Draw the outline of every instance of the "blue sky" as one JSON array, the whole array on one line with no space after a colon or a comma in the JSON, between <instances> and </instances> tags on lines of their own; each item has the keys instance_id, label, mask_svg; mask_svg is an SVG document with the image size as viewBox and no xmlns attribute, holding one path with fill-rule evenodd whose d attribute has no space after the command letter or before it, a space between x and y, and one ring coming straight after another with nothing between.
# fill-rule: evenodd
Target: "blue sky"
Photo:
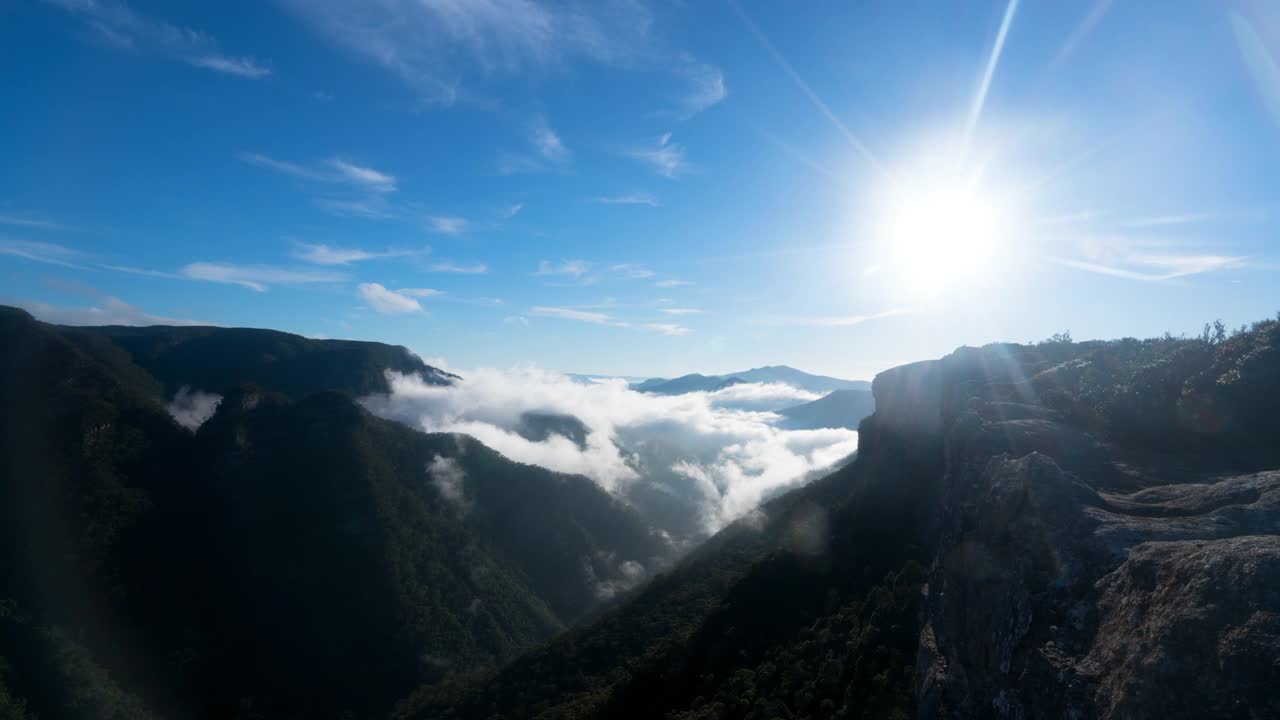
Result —
<instances>
[{"instance_id":1,"label":"blue sky","mask_svg":"<svg viewBox=\"0 0 1280 720\"><path fill-rule=\"evenodd\" d=\"M1216 317L1235 325L1279 311L1276 188L1280 186L1280 14L1265 2L703 2L619 0L557 4L518 0L303 0L191 3L56 0L0 3L0 91L0 298L58 322L202 321L402 344L459 368L530 363L561 371L651 375L728 371L772 363L860 379L893 365L995 340L1027 341L1068 329L1077 338L1192 332Z\"/></svg>"}]
</instances>

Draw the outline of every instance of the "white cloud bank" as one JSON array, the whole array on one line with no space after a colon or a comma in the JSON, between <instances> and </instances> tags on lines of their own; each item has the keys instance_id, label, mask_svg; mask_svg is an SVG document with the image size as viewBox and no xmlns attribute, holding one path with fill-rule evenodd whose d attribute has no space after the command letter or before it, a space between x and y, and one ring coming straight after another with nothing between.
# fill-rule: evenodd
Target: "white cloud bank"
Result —
<instances>
[{"instance_id":1,"label":"white cloud bank","mask_svg":"<svg viewBox=\"0 0 1280 720\"><path fill-rule=\"evenodd\" d=\"M779 408L812 400L817 396L783 385L742 384L713 393L660 396L637 393L620 380L584 384L555 373L526 368L506 371L486 369L465 373L465 379L448 386L430 386L411 376L388 373L392 394L366 397L362 402L374 413L429 432L464 432L516 461L587 476L603 488L633 503L657 526L684 540L715 531L734 519L748 513L764 499L849 456L857 449L857 432L844 429L788 431L773 426L779 416L761 407ZM517 433L526 412L578 417L588 431L583 446L557 433L538 443Z\"/></svg>"}]
</instances>

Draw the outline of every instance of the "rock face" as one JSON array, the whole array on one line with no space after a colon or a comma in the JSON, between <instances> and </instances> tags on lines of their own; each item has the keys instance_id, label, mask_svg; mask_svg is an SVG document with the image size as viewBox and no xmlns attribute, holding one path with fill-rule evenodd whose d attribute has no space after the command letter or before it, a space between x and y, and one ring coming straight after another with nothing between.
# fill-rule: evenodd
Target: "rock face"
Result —
<instances>
[{"instance_id":1,"label":"rock face","mask_svg":"<svg viewBox=\"0 0 1280 720\"><path fill-rule=\"evenodd\" d=\"M910 364L882 373L874 381L875 412L860 423L858 458L846 467L764 507L758 517L744 518L591 625L572 631L475 684L425 689L400 707L402 718L452 720L505 717L714 720L937 718L1280 718L1280 565L1280 423L1263 409L1280 403L1280 321L1269 319L1221 340L1172 338L963 348L940 360Z\"/></svg>"},{"instance_id":2,"label":"rock face","mask_svg":"<svg viewBox=\"0 0 1280 720\"><path fill-rule=\"evenodd\" d=\"M1011 718L1280 717L1280 471L1215 471L1232 458L1192 457L1115 443L1104 428L1089 427L1072 408L1052 401L1066 371L1088 370L1077 351L1066 363L1019 346L962 349L941 360L900 367L876 378L876 420L882 430L943 435L945 468L939 489L934 559L926 592L914 686L918 718Z\"/></svg>"}]
</instances>

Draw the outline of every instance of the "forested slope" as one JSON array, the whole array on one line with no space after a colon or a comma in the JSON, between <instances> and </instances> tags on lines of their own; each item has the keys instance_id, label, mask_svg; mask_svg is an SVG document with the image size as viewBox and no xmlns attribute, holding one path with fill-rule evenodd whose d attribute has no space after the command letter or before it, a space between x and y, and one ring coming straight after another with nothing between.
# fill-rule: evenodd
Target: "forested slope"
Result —
<instances>
[{"instance_id":1,"label":"forested slope","mask_svg":"<svg viewBox=\"0 0 1280 720\"><path fill-rule=\"evenodd\" d=\"M617 585L636 582L635 568L659 567L671 549L630 510L586 479L514 463L465 436L425 434L372 416L344 392L319 392L297 400L247 384L216 389L224 395L216 413L193 434L172 419L152 391L158 382L119 349L99 344L87 352L82 341L15 310L0 313L3 424L0 440L4 576L0 601L0 699L42 717L136 717L147 711L177 717L378 716L414 687L460 671L496 666L589 612Z\"/></svg>"}]
</instances>

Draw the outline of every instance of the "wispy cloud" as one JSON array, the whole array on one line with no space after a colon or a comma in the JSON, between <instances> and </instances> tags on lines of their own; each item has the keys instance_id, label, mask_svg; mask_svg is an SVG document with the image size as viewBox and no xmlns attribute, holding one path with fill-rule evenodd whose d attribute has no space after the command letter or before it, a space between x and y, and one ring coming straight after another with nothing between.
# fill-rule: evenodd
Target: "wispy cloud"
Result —
<instances>
[{"instance_id":1,"label":"wispy cloud","mask_svg":"<svg viewBox=\"0 0 1280 720\"><path fill-rule=\"evenodd\" d=\"M568 160L570 153L563 143L559 135L550 127L545 118L540 116L534 121L531 132L534 145L541 156L551 162L560 163Z\"/></svg>"},{"instance_id":2,"label":"wispy cloud","mask_svg":"<svg viewBox=\"0 0 1280 720\"><path fill-rule=\"evenodd\" d=\"M251 58L244 57L238 58L216 55L205 55L191 58L189 62L195 66L220 72L248 78L260 78L271 74L270 70Z\"/></svg>"},{"instance_id":3,"label":"wispy cloud","mask_svg":"<svg viewBox=\"0 0 1280 720\"><path fill-rule=\"evenodd\" d=\"M610 268L613 272L618 273L628 278L635 279L644 279L652 277L656 274L646 266L634 263L622 263L613 265Z\"/></svg>"},{"instance_id":4,"label":"wispy cloud","mask_svg":"<svg viewBox=\"0 0 1280 720\"><path fill-rule=\"evenodd\" d=\"M74 268L82 268L82 264L89 256L85 253L59 244L19 240L0 237L0 255L9 255L23 258L31 261Z\"/></svg>"},{"instance_id":5,"label":"wispy cloud","mask_svg":"<svg viewBox=\"0 0 1280 720\"><path fill-rule=\"evenodd\" d=\"M689 281L677 279L666 279L655 282L653 286L660 288L671 288L692 285L693 283Z\"/></svg>"},{"instance_id":6,"label":"wispy cloud","mask_svg":"<svg viewBox=\"0 0 1280 720\"><path fill-rule=\"evenodd\" d=\"M549 261L542 260L534 274L540 276L563 275L571 275L576 278L579 278L590 270L591 263L581 260L563 260L557 263Z\"/></svg>"},{"instance_id":7,"label":"wispy cloud","mask_svg":"<svg viewBox=\"0 0 1280 720\"><path fill-rule=\"evenodd\" d=\"M416 313L424 311L418 299L440 295L443 291L427 288L407 288L396 290L391 290L378 283L363 283L358 286L358 292L370 308L380 313L389 314L401 314Z\"/></svg>"},{"instance_id":8,"label":"wispy cloud","mask_svg":"<svg viewBox=\"0 0 1280 720\"><path fill-rule=\"evenodd\" d=\"M1076 224L1089 223L1105 214L1091 209L1083 209L1056 215L1034 219L1034 223L1038 225L1045 226L1072 225Z\"/></svg>"},{"instance_id":9,"label":"wispy cloud","mask_svg":"<svg viewBox=\"0 0 1280 720\"><path fill-rule=\"evenodd\" d=\"M516 203L504 209L499 213L503 219L509 219L515 217L523 208L523 203Z\"/></svg>"},{"instance_id":10,"label":"wispy cloud","mask_svg":"<svg viewBox=\"0 0 1280 720\"><path fill-rule=\"evenodd\" d=\"M524 327L528 327L529 323L526 317L518 315L511 316L507 316L502 319L504 324L518 325Z\"/></svg>"},{"instance_id":11,"label":"wispy cloud","mask_svg":"<svg viewBox=\"0 0 1280 720\"><path fill-rule=\"evenodd\" d=\"M866 322L911 314L912 310L904 308L898 308L871 314L858 314L822 316L775 317L768 320L770 324L811 326L820 327L848 327L862 324Z\"/></svg>"},{"instance_id":12,"label":"wispy cloud","mask_svg":"<svg viewBox=\"0 0 1280 720\"><path fill-rule=\"evenodd\" d=\"M632 157L650 166L659 174L668 178L674 179L687 172L689 168L685 158L685 149L683 145L671 142L671 133L668 132L658 138L656 145L648 147L635 148L626 153Z\"/></svg>"},{"instance_id":13,"label":"wispy cloud","mask_svg":"<svg viewBox=\"0 0 1280 720\"><path fill-rule=\"evenodd\" d=\"M31 228L47 230L66 230L70 229L68 226L55 222L37 218L4 214L0 214L0 224L19 227Z\"/></svg>"},{"instance_id":14,"label":"wispy cloud","mask_svg":"<svg viewBox=\"0 0 1280 720\"><path fill-rule=\"evenodd\" d=\"M186 279L185 277L176 273L122 265L112 264L104 264L97 267L113 271L140 276L170 279Z\"/></svg>"},{"instance_id":15,"label":"wispy cloud","mask_svg":"<svg viewBox=\"0 0 1280 720\"><path fill-rule=\"evenodd\" d=\"M704 311L699 309L687 308L660 308L659 312L670 315L677 316L681 316L703 314Z\"/></svg>"},{"instance_id":16,"label":"wispy cloud","mask_svg":"<svg viewBox=\"0 0 1280 720\"><path fill-rule=\"evenodd\" d=\"M648 193L631 193L623 195L595 197L592 202L604 204L639 205L646 205L652 207L660 207L660 203L656 197Z\"/></svg>"},{"instance_id":17,"label":"wispy cloud","mask_svg":"<svg viewBox=\"0 0 1280 720\"><path fill-rule=\"evenodd\" d=\"M258 153L246 152L240 152L237 156L242 162L304 179L316 181L330 181L333 177L319 170L301 165L272 158Z\"/></svg>"},{"instance_id":18,"label":"wispy cloud","mask_svg":"<svg viewBox=\"0 0 1280 720\"><path fill-rule=\"evenodd\" d=\"M564 144L560 136L548 123L544 116L536 116L529 126L528 139L531 149L520 152L503 152L499 154L498 165L498 172L505 175L545 172L565 167L570 161L572 154Z\"/></svg>"},{"instance_id":19,"label":"wispy cloud","mask_svg":"<svg viewBox=\"0 0 1280 720\"><path fill-rule=\"evenodd\" d=\"M476 297L461 296L445 293L442 290L435 298L441 301L450 303L486 307L500 307L505 306L505 302L502 298L480 296Z\"/></svg>"},{"instance_id":20,"label":"wispy cloud","mask_svg":"<svg viewBox=\"0 0 1280 720\"><path fill-rule=\"evenodd\" d=\"M546 172L549 168L544 162L529 154L502 152L498 157L496 168L498 173L502 175L511 175Z\"/></svg>"},{"instance_id":21,"label":"wispy cloud","mask_svg":"<svg viewBox=\"0 0 1280 720\"><path fill-rule=\"evenodd\" d=\"M1077 242L1076 252L1066 255L1047 257L1053 262L1079 270L1137 281L1160 282L1216 271L1246 266L1249 257L1212 250L1206 251L1196 246L1197 241L1185 239L1152 238L1144 235L1134 236L1105 234L1082 236ZM1150 218L1153 227L1181 223L1182 218Z\"/></svg>"},{"instance_id":22,"label":"wispy cloud","mask_svg":"<svg viewBox=\"0 0 1280 720\"><path fill-rule=\"evenodd\" d=\"M329 162L332 167L336 169L340 177L375 192L392 192L396 190L396 179L392 176L369 167L360 166L339 158L332 158Z\"/></svg>"},{"instance_id":23,"label":"wispy cloud","mask_svg":"<svg viewBox=\"0 0 1280 720\"><path fill-rule=\"evenodd\" d=\"M186 278L217 283L238 285L259 292L263 292L273 285L296 285L338 282L348 279L346 274L337 272L306 269L299 269L262 265L242 265L220 262L195 262L182 267L179 273Z\"/></svg>"},{"instance_id":24,"label":"wispy cloud","mask_svg":"<svg viewBox=\"0 0 1280 720\"><path fill-rule=\"evenodd\" d=\"M464 3L456 0L284 0L288 7L335 43L393 72L428 100L449 105L468 96L467 83L500 74L515 75L548 70L578 57L604 63L617 63L632 58L645 43L652 21L646 8L638 2L571 3L563 6L537 3L530 0L478 0Z\"/></svg>"},{"instance_id":25,"label":"wispy cloud","mask_svg":"<svg viewBox=\"0 0 1280 720\"><path fill-rule=\"evenodd\" d=\"M1182 214L1173 214L1140 218L1119 223L1119 227L1128 228L1163 227L1201 223L1214 220L1218 217L1211 213L1186 213Z\"/></svg>"},{"instance_id":26,"label":"wispy cloud","mask_svg":"<svg viewBox=\"0 0 1280 720\"><path fill-rule=\"evenodd\" d=\"M431 265L429 269L433 272L464 274L485 274L488 270L488 266L483 263L477 263L469 265L462 265L450 262L439 262Z\"/></svg>"},{"instance_id":27,"label":"wispy cloud","mask_svg":"<svg viewBox=\"0 0 1280 720\"><path fill-rule=\"evenodd\" d=\"M64 307L37 301L13 300L16 305L25 309L38 319L54 324L80 326L105 325L143 326L160 325L190 326L195 325L217 325L216 323L158 315L147 312L116 297L101 295L94 303L86 307Z\"/></svg>"},{"instance_id":28,"label":"wispy cloud","mask_svg":"<svg viewBox=\"0 0 1280 720\"><path fill-rule=\"evenodd\" d=\"M1243 267L1248 258L1243 256L1205 255L1129 255L1121 263L1109 264L1064 258L1050 258L1060 264L1080 270L1132 280L1150 282L1160 282L1215 271Z\"/></svg>"},{"instance_id":29,"label":"wispy cloud","mask_svg":"<svg viewBox=\"0 0 1280 720\"><path fill-rule=\"evenodd\" d=\"M690 91L682 100L683 117L691 117L717 104L725 99L728 93L722 72L714 66L698 61L691 56L684 55L683 73L691 85Z\"/></svg>"},{"instance_id":30,"label":"wispy cloud","mask_svg":"<svg viewBox=\"0 0 1280 720\"><path fill-rule=\"evenodd\" d=\"M682 336L690 334L693 331L688 328L676 324L662 323L648 323L643 325L644 328L656 331L669 336Z\"/></svg>"},{"instance_id":31,"label":"wispy cloud","mask_svg":"<svg viewBox=\"0 0 1280 720\"><path fill-rule=\"evenodd\" d=\"M450 235L457 235L466 231L470 225L470 221L465 218L453 216L433 216L428 219L432 231L436 233Z\"/></svg>"},{"instance_id":32,"label":"wispy cloud","mask_svg":"<svg viewBox=\"0 0 1280 720\"><path fill-rule=\"evenodd\" d=\"M445 294L444 291L430 288L407 288L396 291L401 294L412 297L420 298L437 297Z\"/></svg>"},{"instance_id":33,"label":"wispy cloud","mask_svg":"<svg viewBox=\"0 0 1280 720\"><path fill-rule=\"evenodd\" d=\"M529 309L528 314L533 316L553 318L582 322L600 325L619 326L626 327L627 323L619 322L611 315L599 312L560 307L535 306Z\"/></svg>"},{"instance_id":34,"label":"wispy cloud","mask_svg":"<svg viewBox=\"0 0 1280 720\"><path fill-rule=\"evenodd\" d=\"M418 250L387 250L378 252L320 244L298 243L293 255L297 259L310 263L321 265L347 265L357 262L387 258L403 257L430 253L430 248L425 248Z\"/></svg>"},{"instance_id":35,"label":"wispy cloud","mask_svg":"<svg viewBox=\"0 0 1280 720\"><path fill-rule=\"evenodd\" d=\"M316 199L316 203L325 210L335 215L343 217L355 217L378 220L385 220L397 217L397 211L387 203L382 196L378 195L358 200L345 200L329 198Z\"/></svg>"},{"instance_id":36,"label":"wispy cloud","mask_svg":"<svg viewBox=\"0 0 1280 720\"><path fill-rule=\"evenodd\" d=\"M554 318L605 326L628 328L629 327L657 332L670 336L683 336L691 333L692 329L673 323L643 323L635 325L622 320L611 314L590 308L594 306L562 307L535 306L529 309L527 316ZM600 307L612 307L611 300Z\"/></svg>"},{"instance_id":37,"label":"wispy cloud","mask_svg":"<svg viewBox=\"0 0 1280 720\"><path fill-rule=\"evenodd\" d=\"M387 173L340 158L331 158L321 165L305 165L277 159L259 153L242 152L237 155L242 162L313 182L349 184L374 193L384 193L393 192L397 189L395 177Z\"/></svg>"},{"instance_id":38,"label":"wispy cloud","mask_svg":"<svg viewBox=\"0 0 1280 720\"><path fill-rule=\"evenodd\" d=\"M107 45L125 51L154 54L217 72L255 79L271 75L271 70L255 58L229 56L219 51L213 37L189 28L177 26L141 15L119 0L46 0L51 3L75 15Z\"/></svg>"}]
</instances>

